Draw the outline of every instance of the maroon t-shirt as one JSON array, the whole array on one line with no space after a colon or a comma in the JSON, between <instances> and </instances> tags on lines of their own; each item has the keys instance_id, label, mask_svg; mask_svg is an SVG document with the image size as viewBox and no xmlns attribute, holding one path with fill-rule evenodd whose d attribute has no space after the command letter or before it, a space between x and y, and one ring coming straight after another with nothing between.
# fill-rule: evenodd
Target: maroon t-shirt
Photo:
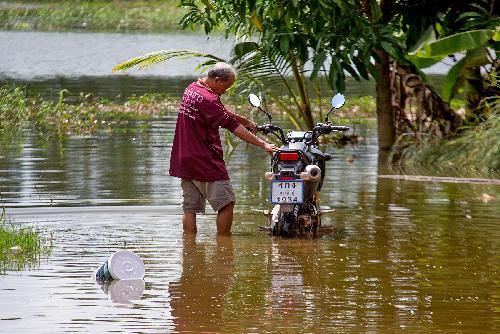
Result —
<instances>
[{"instance_id":1,"label":"maroon t-shirt","mask_svg":"<svg viewBox=\"0 0 500 334\"><path fill-rule=\"evenodd\" d=\"M219 96L209 90L198 82L194 82L187 87L183 95L179 110L170 159L170 176L206 182L228 180L229 176L223 158L223 152L219 132L220 126L233 132L239 124L231 112L227 110L221 102Z\"/></svg>"}]
</instances>

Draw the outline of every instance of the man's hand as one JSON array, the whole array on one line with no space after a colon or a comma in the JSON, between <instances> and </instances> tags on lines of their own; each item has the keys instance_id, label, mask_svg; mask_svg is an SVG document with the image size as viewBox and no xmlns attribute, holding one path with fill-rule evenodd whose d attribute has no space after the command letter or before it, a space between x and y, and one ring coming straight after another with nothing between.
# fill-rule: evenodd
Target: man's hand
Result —
<instances>
[{"instance_id":1,"label":"man's hand","mask_svg":"<svg viewBox=\"0 0 500 334\"><path fill-rule=\"evenodd\" d=\"M234 131L233 133L238 137L243 140L249 143L260 147L264 149L270 154L272 154L278 150L278 149L274 144L270 144L263 140L253 134L242 125L239 125Z\"/></svg>"},{"instance_id":2,"label":"man's hand","mask_svg":"<svg viewBox=\"0 0 500 334\"><path fill-rule=\"evenodd\" d=\"M264 149L271 155L275 152L279 150L278 149L274 144L270 144L266 142L265 145Z\"/></svg>"}]
</instances>

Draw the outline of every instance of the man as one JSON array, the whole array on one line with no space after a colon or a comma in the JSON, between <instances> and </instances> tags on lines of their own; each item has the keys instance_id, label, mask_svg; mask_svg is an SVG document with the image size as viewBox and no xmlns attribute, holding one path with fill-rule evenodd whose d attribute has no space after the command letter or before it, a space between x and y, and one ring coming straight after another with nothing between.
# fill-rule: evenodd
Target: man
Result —
<instances>
[{"instance_id":1,"label":"man","mask_svg":"<svg viewBox=\"0 0 500 334\"><path fill-rule=\"evenodd\" d=\"M223 235L229 235L231 230L235 197L223 159L223 152L219 132L220 127L226 128L244 141L260 147L271 153L277 150L276 146L266 142L254 135L256 131L256 124L242 116L233 113L225 108L219 97L227 91L233 84L236 78L235 70L229 65L225 63L217 63L208 71L207 76L189 85L184 92L180 106L177 120L170 161L170 175L181 178L181 185L183 192L183 225L184 233L193 234L197 233L196 220L196 213L204 213L206 200L217 213L217 233Z\"/></svg>"}]
</instances>

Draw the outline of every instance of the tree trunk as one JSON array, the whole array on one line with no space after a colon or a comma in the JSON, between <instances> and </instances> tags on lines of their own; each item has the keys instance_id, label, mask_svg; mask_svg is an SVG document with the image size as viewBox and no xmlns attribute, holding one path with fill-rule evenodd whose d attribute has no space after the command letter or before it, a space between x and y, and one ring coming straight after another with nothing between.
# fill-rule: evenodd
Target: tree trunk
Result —
<instances>
[{"instance_id":1,"label":"tree trunk","mask_svg":"<svg viewBox=\"0 0 500 334\"><path fill-rule=\"evenodd\" d=\"M392 93L390 63L389 55L383 50L377 48L373 51L379 58L375 65L379 75L376 84L376 94L377 98L376 105L378 132L378 142L380 151L390 151L395 140L395 130L392 101ZM379 4L382 12L382 21L386 23L390 21L394 0L381 0ZM373 24L373 19L372 4L370 0L363 0L361 4L363 12ZM382 154L384 157L386 154Z\"/></svg>"},{"instance_id":2,"label":"tree trunk","mask_svg":"<svg viewBox=\"0 0 500 334\"><path fill-rule=\"evenodd\" d=\"M311 107L304 76L301 73L303 72L298 68L297 61L291 67L299 91L300 99L302 103L298 106L302 116L304 118L308 130L312 130L314 126L314 122L313 120Z\"/></svg>"},{"instance_id":3,"label":"tree trunk","mask_svg":"<svg viewBox=\"0 0 500 334\"><path fill-rule=\"evenodd\" d=\"M377 98L376 105L378 129L378 135L379 149L387 151L391 149L395 139L394 119L393 115L390 70L390 62L389 55L381 49L374 49L379 58L379 62L375 65L379 73L379 77L376 83L376 90Z\"/></svg>"}]
</instances>

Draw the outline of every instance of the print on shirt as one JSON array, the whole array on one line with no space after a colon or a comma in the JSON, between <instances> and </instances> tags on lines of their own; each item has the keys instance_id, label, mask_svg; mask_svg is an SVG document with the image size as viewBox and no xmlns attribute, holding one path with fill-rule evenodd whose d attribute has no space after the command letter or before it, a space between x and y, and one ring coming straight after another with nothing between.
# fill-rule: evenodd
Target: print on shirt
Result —
<instances>
[{"instance_id":1,"label":"print on shirt","mask_svg":"<svg viewBox=\"0 0 500 334\"><path fill-rule=\"evenodd\" d=\"M183 114L194 120L197 118L193 115L193 113L197 113L198 109L194 107L195 103L201 103L203 100L203 96L201 95L193 89L189 87L188 87L185 92L185 93L182 98L182 102L179 109L179 113Z\"/></svg>"}]
</instances>

